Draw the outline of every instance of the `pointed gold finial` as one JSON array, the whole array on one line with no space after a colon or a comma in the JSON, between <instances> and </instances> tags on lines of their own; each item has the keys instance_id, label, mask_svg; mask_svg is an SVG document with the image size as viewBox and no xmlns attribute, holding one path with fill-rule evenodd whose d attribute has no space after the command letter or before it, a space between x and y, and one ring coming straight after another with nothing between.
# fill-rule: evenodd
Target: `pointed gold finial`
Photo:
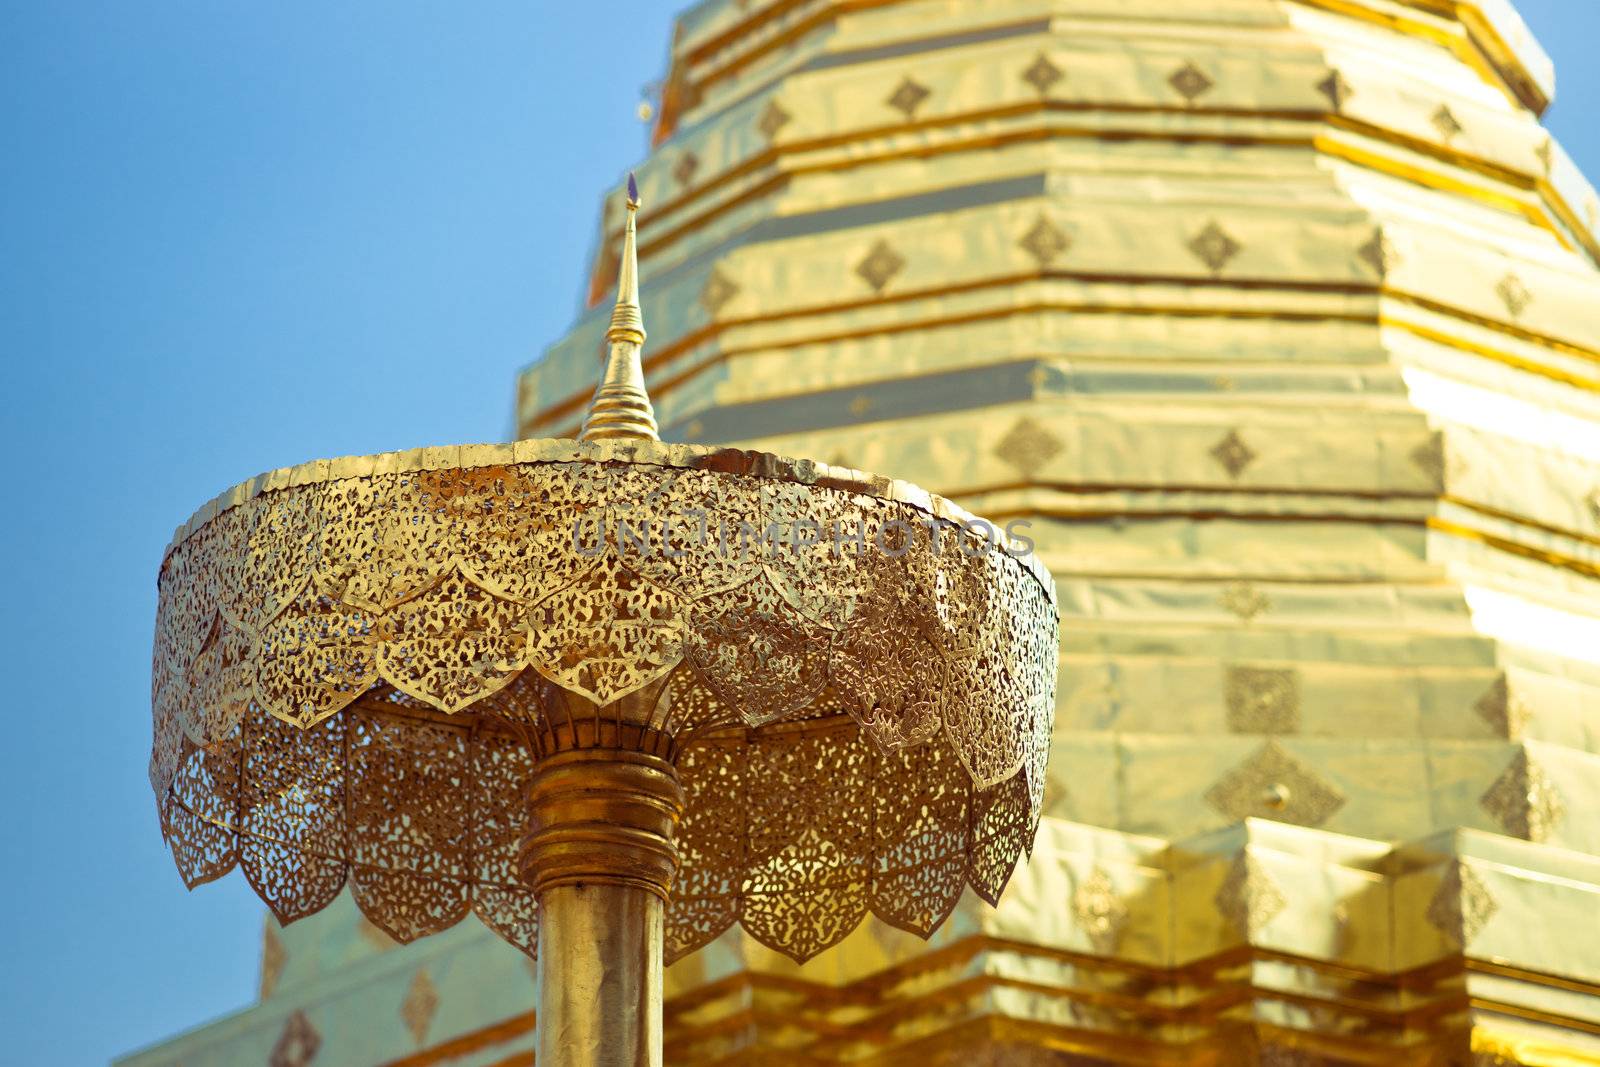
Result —
<instances>
[{"instance_id":1,"label":"pointed gold finial","mask_svg":"<svg viewBox=\"0 0 1600 1067\"><path fill-rule=\"evenodd\" d=\"M594 396L578 439L584 441L611 439L659 440L658 428L644 382L641 359L642 346L646 338L639 301L636 238L636 216L640 203L634 176L629 174L623 249L619 273L617 298L607 335L609 351L603 376Z\"/></svg>"}]
</instances>

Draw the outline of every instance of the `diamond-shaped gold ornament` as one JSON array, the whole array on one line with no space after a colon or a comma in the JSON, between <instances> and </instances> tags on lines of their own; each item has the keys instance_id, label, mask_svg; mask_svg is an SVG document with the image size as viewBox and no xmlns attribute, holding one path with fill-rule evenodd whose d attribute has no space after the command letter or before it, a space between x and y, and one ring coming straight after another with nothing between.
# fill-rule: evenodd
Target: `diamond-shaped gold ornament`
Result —
<instances>
[{"instance_id":1,"label":"diamond-shaped gold ornament","mask_svg":"<svg viewBox=\"0 0 1600 1067\"><path fill-rule=\"evenodd\" d=\"M1047 94L1053 86L1065 76L1062 70L1055 65L1044 53L1040 53L1023 73L1021 78L1042 95Z\"/></svg>"},{"instance_id":2,"label":"diamond-shaped gold ornament","mask_svg":"<svg viewBox=\"0 0 1600 1067\"><path fill-rule=\"evenodd\" d=\"M674 178L680 186L686 186L690 184L699 166L699 159L693 152L685 151L679 158L675 164L672 173Z\"/></svg>"},{"instance_id":3,"label":"diamond-shaped gold ornament","mask_svg":"<svg viewBox=\"0 0 1600 1067\"><path fill-rule=\"evenodd\" d=\"M1547 177L1552 169L1553 163L1554 143L1553 138L1547 137L1534 151L1541 164L1544 173Z\"/></svg>"},{"instance_id":4,"label":"diamond-shaped gold ornament","mask_svg":"<svg viewBox=\"0 0 1600 1067\"><path fill-rule=\"evenodd\" d=\"M1062 442L1047 429L1032 419L1025 416L1019 419L997 444L994 450L995 455L1014 468L1025 477L1030 477L1064 449Z\"/></svg>"},{"instance_id":5,"label":"diamond-shaped gold ornament","mask_svg":"<svg viewBox=\"0 0 1600 1067\"><path fill-rule=\"evenodd\" d=\"M439 1004L438 993L426 970L418 969L401 1004L401 1017L417 1045L423 1045Z\"/></svg>"},{"instance_id":6,"label":"diamond-shaped gold ornament","mask_svg":"<svg viewBox=\"0 0 1600 1067\"><path fill-rule=\"evenodd\" d=\"M1258 453L1245 442L1236 429L1230 429L1228 433L1210 449L1209 453L1226 471L1235 481L1258 457Z\"/></svg>"},{"instance_id":7,"label":"diamond-shaped gold ornament","mask_svg":"<svg viewBox=\"0 0 1600 1067\"><path fill-rule=\"evenodd\" d=\"M1429 439L1413 448L1407 456L1435 489L1442 489L1445 484L1448 466L1445 441L1442 433L1431 433Z\"/></svg>"},{"instance_id":8,"label":"diamond-shaped gold ornament","mask_svg":"<svg viewBox=\"0 0 1600 1067\"><path fill-rule=\"evenodd\" d=\"M1335 112L1341 111L1345 102L1353 95L1353 91L1338 69L1330 69L1327 75L1316 84L1315 88L1328 99L1331 109Z\"/></svg>"},{"instance_id":9,"label":"diamond-shaped gold ornament","mask_svg":"<svg viewBox=\"0 0 1600 1067\"><path fill-rule=\"evenodd\" d=\"M1480 878L1464 863L1458 860L1452 863L1430 903L1426 913L1428 921L1459 949L1467 947L1498 909L1498 904Z\"/></svg>"},{"instance_id":10,"label":"diamond-shaped gold ornament","mask_svg":"<svg viewBox=\"0 0 1600 1067\"><path fill-rule=\"evenodd\" d=\"M1532 712L1519 696L1511 690L1506 677L1502 672L1474 705L1474 710L1494 731L1496 736L1512 740L1519 740Z\"/></svg>"},{"instance_id":11,"label":"diamond-shaped gold ornament","mask_svg":"<svg viewBox=\"0 0 1600 1067\"><path fill-rule=\"evenodd\" d=\"M1019 245L1043 267L1048 267L1055 258L1068 250L1071 246L1071 239L1051 222L1049 218L1041 215L1019 241Z\"/></svg>"},{"instance_id":12,"label":"diamond-shaped gold ornament","mask_svg":"<svg viewBox=\"0 0 1600 1067\"><path fill-rule=\"evenodd\" d=\"M1108 955L1114 952L1129 914L1128 907L1118 894L1108 874L1097 865L1078 882L1071 900L1072 913L1079 928L1086 934L1097 953Z\"/></svg>"},{"instance_id":13,"label":"diamond-shaped gold ornament","mask_svg":"<svg viewBox=\"0 0 1600 1067\"><path fill-rule=\"evenodd\" d=\"M1229 666L1226 671L1225 696L1229 727L1235 733L1282 734L1295 732L1299 727L1300 696L1298 672L1292 669Z\"/></svg>"},{"instance_id":14,"label":"diamond-shaped gold ornament","mask_svg":"<svg viewBox=\"0 0 1600 1067\"><path fill-rule=\"evenodd\" d=\"M1369 240L1359 248L1357 254L1377 275L1380 279L1386 279L1389 275L1401 262L1401 258L1390 241L1381 228L1377 228Z\"/></svg>"},{"instance_id":15,"label":"diamond-shaped gold ornament","mask_svg":"<svg viewBox=\"0 0 1600 1067\"><path fill-rule=\"evenodd\" d=\"M900 255L884 240L878 240L867 255L856 267L856 273L876 292L881 292L885 287L906 265L906 260Z\"/></svg>"},{"instance_id":16,"label":"diamond-shaped gold ornament","mask_svg":"<svg viewBox=\"0 0 1600 1067\"><path fill-rule=\"evenodd\" d=\"M1520 318L1534 298L1522 281L1514 274L1508 274L1496 285L1496 292L1513 318Z\"/></svg>"},{"instance_id":17,"label":"diamond-shaped gold ornament","mask_svg":"<svg viewBox=\"0 0 1600 1067\"><path fill-rule=\"evenodd\" d=\"M1430 120L1442 139L1448 141L1462 133L1464 129L1448 106L1442 104L1432 115Z\"/></svg>"},{"instance_id":18,"label":"diamond-shaped gold ornament","mask_svg":"<svg viewBox=\"0 0 1600 1067\"><path fill-rule=\"evenodd\" d=\"M907 76L885 102L891 107L901 112L908 121L914 118L917 110L923 104L930 94L928 89Z\"/></svg>"},{"instance_id":19,"label":"diamond-shaped gold ornament","mask_svg":"<svg viewBox=\"0 0 1600 1067\"><path fill-rule=\"evenodd\" d=\"M1535 842L1544 842L1566 815L1565 799L1545 772L1531 760L1525 749L1519 751L1507 768L1480 799L1480 806L1495 818L1508 835Z\"/></svg>"},{"instance_id":20,"label":"diamond-shaped gold ornament","mask_svg":"<svg viewBox=\"0 0 1600 1067\"><path fill-rule=\"evenodd\" d=\"M1268 742L1240 765L1221 778L1204 796L1216 810L1234 820L1254 817L1311 827L1321 826L1345 804L1345 797L1332 785L1290 754L1276 740Z\"/></svg>"},{"instance_id":21,"label":"diamond-shaped gold ornament","mask_svg":"<svg viewBox=\"0 0 1600 1067\"><path fill-rule=\"evenodd\" d=\"M1190 60L1172 73L1168 79L1169 84L1190 104L1213 88L1215 83Z\"/></svg>"},{"instance_id":22,"label":"diamond-shaped gold ornament","mask_svg":"<svg viewBox=\"0 0 1600 1067\"><path fill-rule=\"evenodd\" d=\"M702 306L712 318L717 318L724 306L741 292L739 287L718 269L714 267L709 274L700 294L699 300Z\"/></svg>"},{"instance_id":23,"label":"diamond-shaped gold ornament","mask_svg":"<svg viewBox=\"0 0 1600 1067\"><path fill-rule=\"evenodd\" d=\"M1257 616L1270 610L1272 606L1270 598L1247 581L1237 581L1229 584L1224 590L1219 601L1224 610L1238 617L1243 621L1250 622Z\"/></svg>"},{"instance_id":24,"label":"diamond-shaped gold ornament","mask_svg":"<svg viewBox=\"0 0 1600 1067\"><path fill-rule=\"evenodd\" d=\"M1219 887L1213 901L1219 912L1242 938L1248 939L1256 935L1288 905L1284 894L1266 872L1260 861L1246 852L1239 855L1231 866L1227 876Z\"/></svg>"},{"instance_id":25,"label":"diamond-shaped gold ornament","mask_svg":"<svg viewBox=\"0 0 1600 1067\"><path fill-rule=\"evenodd\" d=\"M792 116L774 100L769 102L757 120L757 128L768 141L775 139L780 130L791 121Z\"/></svg>"},{"instance_id":26,"label":"diamond-shaped gold ornament","mask_svg":"<svg viewBox=\"0 0 1600 1067\"><path fill-rule=\"evenodd\" d=\"M285 1025L271 1051L268 1060L269 1067L309 1067L315 1058L322 1044L321 1036L302 1010L296 1011L286 1020Z\"/></svg>"},{"instance_id":27,"label":"diamond-shaped gold ornament","mask_svg":"<svg viewBox=\"0 0 1600 1067\"><path fill-rule=\"evenodd\" d=\"M1188 243L1188 249L1214 273L1218 273L1242 250L1242 246L1213 220Z\"/></svg>"}]
</instances>

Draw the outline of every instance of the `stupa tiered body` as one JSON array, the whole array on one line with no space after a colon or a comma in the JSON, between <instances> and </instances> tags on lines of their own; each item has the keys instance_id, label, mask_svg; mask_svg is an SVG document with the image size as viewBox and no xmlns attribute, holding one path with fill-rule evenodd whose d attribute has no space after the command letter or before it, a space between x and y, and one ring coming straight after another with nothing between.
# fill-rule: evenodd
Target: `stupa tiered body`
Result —
<instances>
[{"instance_id":1,"label":"stupa tiered body","mask_svg":"<svg viewBox=\"0 0 1600 1067\"><path fill-rule=\"evenodd\" d=\"M654 209L640 236L652 345L645 366L664 439L804 454L914 480L1000 522L1022 518L1056 580L1063 640L1050 776L1034 859L992 912L964 903L929 944L874 921L801 967L734 931L667 971L667 1061L684 1064L1594 1064L1600 1003L1600 401L1600 201L1538 119L1555 90L1549 64L1506 2L1416 0L1090 0L793 4L713 0L680 18L654 151L639 175ZM369 943L348 910L265 935L274 990L228 1039L269 1049L299 1011L331 1048L362 1049L363 1029L315 1007L310 993L340 983L351 1009L432 1020L412 1049L385 1046L364 1062L512 1057L530 1041L531 1008L455 980L463 961L500 950L464 934L429 957ZM520 429L544 437L578 429L616 264L602 252L589 283L596 308L520 380ZM624 221L620 195L601 214L605 250ZM417 1011L422 978L437 1004Z\"/></svg>"}]
</instances>

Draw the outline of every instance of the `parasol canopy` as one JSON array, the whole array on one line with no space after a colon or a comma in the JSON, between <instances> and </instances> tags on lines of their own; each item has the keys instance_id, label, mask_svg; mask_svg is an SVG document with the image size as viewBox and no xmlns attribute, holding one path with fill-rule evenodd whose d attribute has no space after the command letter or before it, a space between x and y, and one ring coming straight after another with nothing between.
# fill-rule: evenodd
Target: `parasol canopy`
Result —
<instances>
[{"instance_id":1,"label":"parasol canopy","mask_svg":"<svg viewBox=\"0 0 1600 1067\"><path fill-rule=\"evenodd\" d=\"M441 930L471 913L530 954L537 942L537 905L518 861L529 827L528 785L541 757L577 746L635 747L674 766L684 799L665 935L669 961L705 944L737 921L760 942L801 960L840 940L867 914L927 936L969 887L993 903L1038 824L1053 710L1057 628L1053 585L1042 566L956 505L898 481L769 454L659 443L642 388L631 210L622 290L612 328L612 360L582 439L441 448L311 463L266 474L221 495L179 530L161 566L153 667L154 740L150 771L164 831L184 880L193 887L238 867L282 922L316 912L347 887L368 919L402 942Z\"/></svg>"}]
</instances>

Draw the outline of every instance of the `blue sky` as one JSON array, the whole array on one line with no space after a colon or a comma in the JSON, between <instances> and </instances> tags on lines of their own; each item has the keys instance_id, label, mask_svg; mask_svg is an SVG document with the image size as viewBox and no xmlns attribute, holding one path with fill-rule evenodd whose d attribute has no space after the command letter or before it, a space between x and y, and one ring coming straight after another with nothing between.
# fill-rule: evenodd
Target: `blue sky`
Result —
<instances>
[{"instance_id":1,"label":"blue sky","mask_svg":"<svg viewBox=\"0 0 1600 1067\"><path fill-rule=\"evenodd\" d=\"M144 771L149 742L148 663L156 565L173 527L215 492L258 471L309 458L507 436L514 373L567 327L577 307L600 193L645 151L645 131L633 115L643 85L662 74L674 4L642 2L307 0L0 0L0 364L8 406L3 441L13 518L1 526L11 575L1 637L12 654L0 779L5 964L0 974L7 1054L28 1065L92 1064L244 1005L254 996L261 909L239 876L188 894L161 845ZM1600 133L1585 119L1600 99L1600 75L1589 53L1600 34L1600 5L1580 0L1526 0L1520 6L1558 63L1562 90L1548 121L1590 175L1600 175Z\"/></svg>"}]
</instances>

